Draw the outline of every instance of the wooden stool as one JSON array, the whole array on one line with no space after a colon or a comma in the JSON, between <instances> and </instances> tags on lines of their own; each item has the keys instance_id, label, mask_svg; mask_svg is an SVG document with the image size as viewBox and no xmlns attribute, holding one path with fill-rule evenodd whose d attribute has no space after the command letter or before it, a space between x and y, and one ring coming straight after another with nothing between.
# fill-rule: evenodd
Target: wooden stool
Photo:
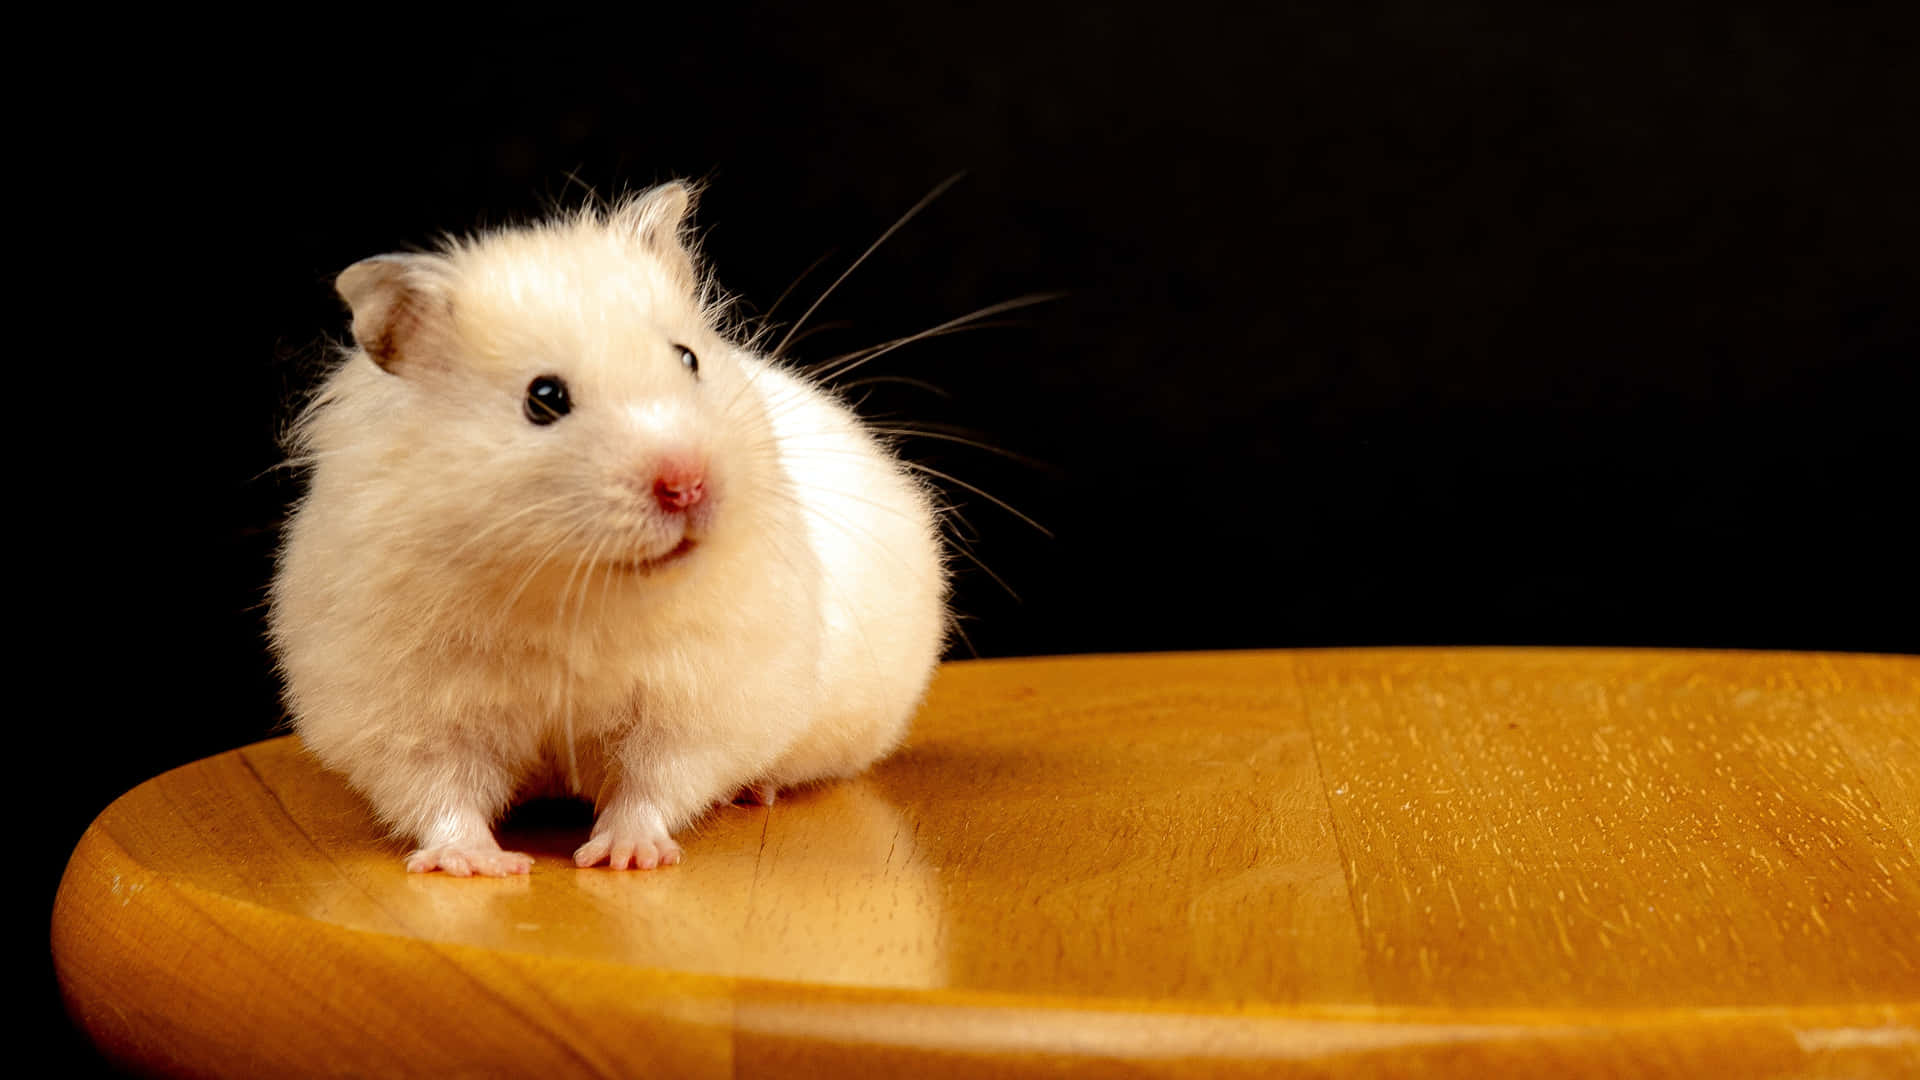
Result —
<instances>
[{"instance_id":1,"label":"wooden stool","mask_svg":"<svg viewBox=\"0 0 1920 1080\"><path fill-rule=\"evenodd\" d=\"M589 818L520 815L502 841L538 857L531 876L497 881L407 874L355 796L284 738L169 771L113 803L74 852L56 904L53 945L69 1008L110 1056L148 1070L262 1078L315 1073L473 1075L1082 1075L1100 1072L1469 1076L1920 1075L1920 658L1649 651L1342 650L990 661L947 665L906 749L861 779L782 797L773 808L721 807L686 838L684 864L655 872L576 871L568 859Z\"/></svg>"}]
</instances>

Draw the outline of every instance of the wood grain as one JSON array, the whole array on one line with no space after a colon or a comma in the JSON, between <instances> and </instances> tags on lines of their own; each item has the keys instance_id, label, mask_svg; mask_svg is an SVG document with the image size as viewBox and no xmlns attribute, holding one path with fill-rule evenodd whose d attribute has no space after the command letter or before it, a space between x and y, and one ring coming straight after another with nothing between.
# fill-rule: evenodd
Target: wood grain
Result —
<instances>
[{"instance_id":1,"label":"wood grain","mask_svg":"<svg viewBox=\"0 0 1920 1080\"><path fill-rule=\"evenodd\" d=\"M428 1073L706 1076L793 1073L1344 1075L1473 1076L1504 1068L1551 1075L1920 1076L1920 658L1589 650L1338 650L991 661L947 665L907 748L867 776L753 808L720 808L687 840L684 864L653 873L574 870L568 857L588 824L584 811L517 814L507 839L538 858L530 878L473 881L407 874L356 798L286 738L215 756L152 780L107 808L75 849L55 910L53 948L70 1009L109 1055L147 1071L231 1076Z\"/></svg>"}]
</instances>

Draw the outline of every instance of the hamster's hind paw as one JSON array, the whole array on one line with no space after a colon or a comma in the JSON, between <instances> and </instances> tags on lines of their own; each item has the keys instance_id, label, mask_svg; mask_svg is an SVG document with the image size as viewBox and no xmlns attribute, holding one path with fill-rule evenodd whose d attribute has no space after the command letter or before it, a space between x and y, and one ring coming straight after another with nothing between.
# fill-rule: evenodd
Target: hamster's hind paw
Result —
<instances>
[{"instance_id":1,"label":"hamster's hind paw","mask_svg":"<svg viewBox=\"0 0 1920 1080\"><path fill-rule=\"evenodd\" d=\"M532 865L532 858L526 854L495 849L475 849L444 846L418 849L407 857L406 868L411 873L426 873L437 869L451 876L464 877L474 876L499 877L528 874Z\"/></svg>"},{"instance_id":2,"label":"hamster's hind paw","mask_svg":"<svg viewBox=\"0 0 1920 1080\"><path fill-rule=\"evenodd\" d=\"M630 868L647 870L677 864L681 859L681 849L671 838L663 833L645 829L611 828L603 832L598 831L574 853L576 867L586 868L605 862L611 870L624 870Z\"/></svg>"}]
</instances>

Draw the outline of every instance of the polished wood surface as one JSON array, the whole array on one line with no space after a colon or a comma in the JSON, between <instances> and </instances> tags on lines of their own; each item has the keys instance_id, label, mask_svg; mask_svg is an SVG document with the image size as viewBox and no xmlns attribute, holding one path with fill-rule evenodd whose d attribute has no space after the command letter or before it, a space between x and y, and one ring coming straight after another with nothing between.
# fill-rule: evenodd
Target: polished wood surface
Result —
<instances>
[{"instance_id":1,"label":"polished wood surface","mask_svg":"<svg viewBox=\"0 0 1920 1080\"><path fill-rule=\"evenodd\" d=\"M918 1076L1149 1073L1475 1076L1920 1075L1920 657L1562 650L1338 650L990 661L947 665L906 749L860 780L784 796L771 808L721 807L686 841L683 865L646 873L572 867L586 812L518 814L502 841L538 857L531 876L497 881L407 874L356 798L285 738L213 757L151 780L103 812L75 851L55 909L53 947L70 1008L113 1056L154 1070L242 1076L350 1073L673 1075L902 1072Z\"/></svg>"}]
</instances>

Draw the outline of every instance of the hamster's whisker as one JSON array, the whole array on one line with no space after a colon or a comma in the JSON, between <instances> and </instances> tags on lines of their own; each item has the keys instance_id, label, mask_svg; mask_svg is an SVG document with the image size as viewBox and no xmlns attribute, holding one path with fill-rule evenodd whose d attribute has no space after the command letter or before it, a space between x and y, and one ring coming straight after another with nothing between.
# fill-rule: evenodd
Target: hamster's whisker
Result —
<instances>
[{"instance_id":1,"label":"hamster's whisker","mask_svg":"<svg viewBox=\"0 0 1920 1080\"><path fill-rule=\"evenodd\" d=\"M951 614L946 624L951 631L956 634L967 647L974 659L980 659L980 654L961 625L957 614Z\"/></svg>"},{"instance_id":2,"label":"hamster's whisker","mask_svg":"<svg viewBox=\"0 0 1920 1080\"><path fill-rule=\"evenodd\" d=\"M850 329L856 324L850 320L836 320L817 324L798 334L792 336L792 340L787 344L796 346L810 337L836 330Z\"/></svg>"},{"instance_id":3,"label":"hamster's whisker","mask_svg":"<svg viewBox=\"0 0 1920 1080\"><path fill-rule=\"evenodd\" d=\"M532 514L546 511L569 502L573 496L564 494L540 500L520 509L468 536L457 546L443 557L450 564L474 544L490 537L505 528Z\"/></svg>"},{"instance_id":4,"label":"hamster's whisker","mask_svg":"<svg viewBox=\"0 0 1920 1080\"><path fill-rule=\"evenodd\" d=\"M972 549L970 545L962 544L956 544L955 549L989 577L1017 603L1025 604L1023 598L996 572L985 563Z\"/></svg>"},{"instance_id":5,"label":"hamster's whisker","mask_svg":"<svg viewBox=\"0 0 1920 1080\"><path fill-rule=\"evenodd\" d=\"M594 569L603 569L609 577L603 577L603 602L605 581L610 577L611 569L603 566L600 561L601 555L616 538L612 532L602 527L598 536L583 550L591 556L587 578L582 581L582 594L568 634L569 654L576 652L579 647L581 621L588 605L587 597ZM575 734L573 689L577 674L570 670L563 675L562 696L562 717L568 751L568 784L570 789L578 789L578 771ZM562 589L563 609L566 589ZM567 582L570 589L572 580L571 573Z\"/></svg>"},{"instance_id":6,"label":"hamster's whisker","mask_svg":"<svg viewBox=\"0 0 1920 1080\"><path fill-rule=\"evenodd\" d=\"M974 485L920 463L905 460L901 463L908 468L953 484L985 499L1024 522L1049 539L1054 538L1054 534L1029 516L1003 500Z\"/></svg>"},{"instance_id":7,"label":"hamster's whisker","mask_svg":"<svg viewBox=\"0 0 1920 1080\"><path fill-rule=\"evenodd\" d=\"M931 328L820 361L807 371L823 385L833 385L836 390L846 391L847 386L832 381L870 361L896 349L925 340L976 330L1007 326L1013 324L1000 322L977 322Z\"/></svg>"},{"instance_id":8,"label":"hamster's whisker","mask_svg":"<svg viewBox=\"0 0 1920 1080\"><path fill-rule=\"evenodd\" d=\"M960 180L965 173L956 173L939 184L905 213L877 239L824 290L794 324L771 353L772 358L779 358L794 335L843 282L895 233Z\"/></svg>"},{"instance_id":9,"label":"hamster's whisker","mask_svg":"<svg viewBox=\"0 0 1920 1080\"><path fill-rule=\"evenodd\" d=\"M982 560L972 546L973 542L979 539L977 531L956 503L947 502L936 505L933 509L950 547L966 557L998 584L1015 602L1024 603L1023 598L996 572Z\"/></svg>"},{"instance_id":10,"label":"hamster's whisker","mask_svg":"<svg viewBox=\"0 0 1920 1080\"><path fill-rule=\"evenodd\" d=\"M1054 537L1052 532L1027 515L1003 500L976 486L944 472L923 464L903 459L901 463L904 467L955 485L987 500L1025 523L1050 539ZM789 441L788 448L800 451L792 455L798 459L810 455L836 455L849 458L859 458L863 456L856 451L836 446L796 446Z\"/></svg>"},{"instance_id":11,"label":"hamster's whisker","mask_svg":"<svg viewBox=\"0 0 1920 1080\"><path fill-rule=\"evenodd\" d=\"M592 522L583 517L567 527L540 552L509 594L502 610L503 616L511 612L521 593L548 565L556 553L586 528L590 527Z\"/></svg>"},{"instance_id":12,"label":"hamster's whisker","mask_svg":"<svg viewBox=\"0 0 1920 1080\"><path fill-rule=\"evenodd\" d=\"M947 474L913 462L902 462L906 467L946 480L993 502L1050 538L1053 534L1009 505L980 489ZM856 450L840 446L797 446L790 441L784 447L792 460L804 460L810 457L836 457L855 460L865 460L865 456ZM809 489L838 495L847 493L810 483ZM937 513L957 513L957 507L950 503L935 507Z\"/></svg>"},{"instance_id":13,"label":"hamster's whisker","mask_svg":"<svg viewBox=\"0 0 1920 1080\"><path fill-rule=\"evenodd\" d=\"M859 502L903 519L912 520L912 515L895 507L884 504L860 494L817 484L808 484L804 490L809 493L816 492ZM790 495L797 501L804 501L799 498L800 492L795 492Z\"/></svg>"},{"instance_id":14,"label":"hamster's whisker","mask_svg":"<svg viewBox=\"0 0 1920 1080\"><path fill-rule=\"evenodd\" d=\"M594 546L598 543L598 539L590 539L589 543L583 546L576 555L575 560L562 587L559 592L555 614L556 620L565 618L568 599L571 594L575 579L583 567L588 565L588 557ZM584 602L580 609L584 610Z\"/></svg>"},{"instance_id":15,"label":"hamster's whisker","mask_svg":"<svg viewBox=\"0 0 1920 1080\"><path fill-rule=\"evenodd\" d=\"M600 598L600 603L604 609L606 599L615 575L615 568L609 563L602 561L599 565L602 575ZM616 549L618 546L618 537L613 537Z\"/></svg>"},{"instance_id":16,"label":"hamster's whisker","mask_svg":"<svg viewBox=\"0 0 1920 1080\"><path fill-rule=\"evenodd\" d=\"M801 566L792 558L788 548L789 544L802 542L796 537L791 537L781 534L771 534L774 538L769 548L789 570L793 571L798 575L801 571ZM755 514L757 520L759 515Z\"/></svg>"},{"instance_id":17,"label":"hamster's whisker","mask_svg":"<svg viewBox=\"0 0 1920 1080\"><path fill-rule=\"evenodd\" d=\"M959 320L872 345L820 361L810 367L810 374L824 382L878 355L915 342L974 330L990 328L1004 324L965 321Z\"/></svg>"},{"instance_id":18,"label":"hamster's whisker","mask_svg":"<svg viewBox=\"0 0 1920 1080\"><path fill-rule=\"evenodd\" d=\"M573 709L573 687L578 675L571 666L562 669L559 675L560 714L568 753L568 766L567 783L570 790L578 787L578 770ZM578 628L580 616L586 608L583 602L576 611L575 618L569 629L567 644L569 656L578 650ZM565 599L573 579L570 571L566 586L561 590L560 607L556 617L564 616ZM582 547L583 554L589 547ZM579 565L576 561L575 572Z\"/></svg>"},{"instance_id":19,"label":"hamster's whisker","mask_svg":"<svg viewBox=\"0 0 1920 1080\"><path fill-rule=\"evenodd\" d=\"M852 355L853 359L831 363L818 372L818 378L828 380L839 377L897 349L919 341L975 327L981 319L997 314L1059 299L1064 293L1041 293L1019 297L983 308L911 335L882 344Z\"/></svg>"},{"instance_id":20,"label":"hamster's whisker","mask_svg":"<svg viewBox=\"0 0 1920 1080\"><path fill-rule=\"evenodd\" d=\"M776 497L785 497L796 510L840 531L842 535L855 540L864 540L867 546L884 554L912 573L914 567L869 531L853 525L845 519L791 495L783 493Z\"/></svg>"},{"instance_id":21,"label":"hamster's whisker","mask_svg":"<svg viewBox=\"0 0 1920 1080\"><path fill-rule=\"evenodd\" d=\"M869 426L867 430L876 434L900 437L933 439L968 446L1034 467L1043 467L1043 463L1033 458L987 443L969 438L940 431L904 426Z\"/></svg>"},{"instance_id":22,"label":"hamster's whisker","mask_svg":"<svg viewBox=\"0 0 1920 1080\"><path fill-rule=\"evenodd\" d=\"M310 468L317 463L318 454L307 457L292 457L269 466L249 478L246 483L251 485L272 474L282 472L297 472Z\"/></svg>"},{"instance_id":23,"label":"hamster's whisker","mask_svg":"<svg viewBox=\"0 0 1920 1080\"><path fill-rule=\"evenodd\" d=\"M907 520L913 520L913 516L895 507L888 506L878 501L856 493L837 488L831 488L816 484L808 486L807 491L820 493L861 503L892 516Z\"/></svg>"},{"instance_id":24,"label":"hamster's whisker","mask_svg":"<svg viewBox=\"0 0 1920 1080\"><path fill-rule=\"evenodd\" d=\"M526 589L551 562L555 554L582 532L593 527L596 523L590 518L584 517L563 531L537 558L522 576L499 609L498 620L503 621L510 617L515 606Z\"/></svg>"},{"instance_id":25,"label":"hamster's whisker","mask_svg":"<svg viewBox=\"0 0 1920 1080\"><path fill-rule=\"evenodd\" d=\"M251 477L247 483L251 484L272 473L279 472L297 472L313 469L323 462L334 458L346 456L351 452L344 450L321 451L315 450L296 450L283 461L269 467Z\"/></svg>"},{"instance_id":26,"label":"hamster's whisker","mask_svg":"<svg viewBox=\"0 0 1920 1080\"><path fill-rule=\"evenodd\" d=\"M580 789L580 760L574 749L574 675L567 673L565 686L561 689L564 705L561 721L566 727L566 787ZM613 570L601 561L601 552L617 541L613 531L603 527L591 547L594 569L600 569L606 577L601 577L601 603L605 603L607 580L611 580ZM593 571L589 569L588 578L580 591L580 607L574 610L574 625L566 636L569 651L580 649L580 619L588 607L588 589Z\"/></svg>"},{"instance_id":27,"label":"hamster's whisker","mask_svg":"<svg viewBox=\"0 0 1920 1080\"><path fill-rule=\"evenodd\" d=\"M791 400L769 401L763 403L766 418L770 421L777 421L807 408L807 403L803 400L793 399ZM823 431L818 434L829 434ZM775 440L779 439L776 434Z\"/></svg>"},{"instance_id":28,"label":"hamster's whisker","mask_svg":"<svg viewBox=\"0 0 1920 1080\"><path fill-rule=\"evenodd\" d=\"M852 537L852 526L848 525L844 519L835 516L804 499L794 492L772 491L771 496L802 512L814 517L827 524L832 525ZM861 535L875 547L884 550L884 546L869 532L861 530Z\"/></svg>"},{"instance_id":29,"label":"hamster's whisker","mask_svg":"<svg viewBox=\"0 0 1920 1080\"><path fill-rule=\"evenodd\" d=\"M979 541L980 535L977 529L965 515L958 504L949 504L942 507L940 513L940 525L956 544L970 544Z\"/></svg>"},{"instance_id":30,"label":"hamster's whisker","mask_svg":"<svg viewBox=\"0 0 1920 1080\"><path fill-rule=\"evenodd\" d=\"M756 389L756 384L760 377L772 368L749 364L746 377L741 385L722 407L720 411L723 420L731 421L736 418L735 411L744 401L752 403L760 400L765 396L756 394L750 396L750 392ZM764 408L769 419L776 415L769 405Z\"/></svg>"},{"instance_id":31,"label":"hamster's whisker","mask_svg":"<svg viewBox=\"0 0 1920 1080\"><path fill-rule=\"evenodd\" d=\"M569 638L577 638L581 618L588 606L588 602L592 589L592 580L600 565L599 556L607 538L604 527L596 525L577 556L576 566L578 593L574 592L576 577L571 573L562 591L561 612L564 617L566 604L573 603L574 609Z\"/></svg>"},{"instance_id":32,"label":"hamster's whisker","mask_svg":"<svg viewBox=\"0 0 1920 1080\"><path fill-rule=\"evenodd\" d=\"M769 324L773 316L799 285L838 251L830 250L811 263L779 294L761 317L762 321Z\"/></svg>"},{"instance_id":33,"label":"hamster's whisker","mask_svg":"<svg viewBox=\"0 0 1920 1080\"><path fill-rule=\"evenodd\" d=\"M970 531L973 527L956 510L948 522L943 523L950 544L976 566L993 580L1017 603L1024 603L1023 598L995 571L985 562L973 548L973 542L978 536L970 536L962 532L960 528L951 523L956 520Z\"/></svg>"},{"instance_id":34,"label":"hamster's whisker","mask_svg":"<svg viewBox=\"0 0 1920 1080\"><path fill-rule=\"evenodd\" d=\"M941 387L926 381L905 376L891 375L872 375L841 384L836 388L844 391L871 385L894 383L910 386L929 392L943 399L951 400L952 395Z\"/></svg>"}]
</instances>

